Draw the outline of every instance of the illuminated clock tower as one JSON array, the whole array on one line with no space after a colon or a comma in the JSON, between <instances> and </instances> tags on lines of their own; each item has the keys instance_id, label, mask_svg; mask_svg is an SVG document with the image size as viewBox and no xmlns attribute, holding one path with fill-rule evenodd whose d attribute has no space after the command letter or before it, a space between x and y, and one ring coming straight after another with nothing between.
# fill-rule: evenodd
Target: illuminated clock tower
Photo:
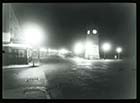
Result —
<instances>
[{"instance_id":1,"label":"illuminated clock tower","mask_svg":"<svg viewBox=\"0 0 140 103\"><path fill-rule=\"evenodd\" d=\"M99 53L99 35L96 29L91 30L93 31L88 30L87 33L86 39L85 50L85 58L92 59L99 59L100 58Z\"/></svg>"}]
</instances>

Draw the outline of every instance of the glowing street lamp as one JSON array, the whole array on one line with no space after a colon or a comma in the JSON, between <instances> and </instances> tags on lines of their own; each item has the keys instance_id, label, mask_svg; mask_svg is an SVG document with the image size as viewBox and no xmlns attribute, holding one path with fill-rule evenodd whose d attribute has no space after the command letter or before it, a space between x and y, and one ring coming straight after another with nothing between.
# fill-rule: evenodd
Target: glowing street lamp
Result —
<instances>
[{"instance_id":1,"label":"glowing street lamp","mask_svg":"<svg viewBox=\"0 0 140 103\"><path fill-rule=\"evenodd\" d=\"M108 43L104 43L102 47L104 54L104 60L105 58L105 52L107 52L111 49L111 45Z\"/></svg>"},{"instance_id":2,"label":"glowing street lamp","mask_svg":"<svg viewBox=\"0 0 140 103\"><path fill-rule=\"evenodd\" d=\"M23 28L23 33L24 39L26 43L31 45L34 46L40 46L40 45L42 42L44 38L43 35L44 33L42 29L37 25L33 24L28 24L30 25L25 25Z\"/></svg>"},{"instance_id":3,"label":"glowing street lamp","mask_svg":"<svg viewBox=\"0 0 140 103\"><path fill-rule=\"evenodd\" d=\"M118 54L118 59L120 59L120 53L122 52L122 48L118 47L117 46L116 51Z\"/></svg>"},{"instance_id":4,"label":"glowing street lamp","mask_svg":"<svg viewBox=\"0 0 140 103\"><path fill-rule=\"evenodd\" d=\"M74 48L74 50L75 54L79 55L80 54L84 51L84 47L82 43L77 43Z\"/></svg>"},{"instance_id":5,"label":"glowing street lamp","mask_svg":"<svg viewBox=\"0 0 140 103\"><path fill-rule=\"evenodd\" d=\"M44 33L41 27L35 24L33 24L29 23L29 24L24 25L22 29L23 37L25 41L25 43L26 43L32 46L33 47L35 48L33 49L37 48L38 56L38 61L40 59L39 50L39 48L41 44L42 43L44 38L43 35ZM33 59L33 67L34 65L35 59ZM35 52L34 51L32 55L34 55Z\"/></svg>"}]
</instances>

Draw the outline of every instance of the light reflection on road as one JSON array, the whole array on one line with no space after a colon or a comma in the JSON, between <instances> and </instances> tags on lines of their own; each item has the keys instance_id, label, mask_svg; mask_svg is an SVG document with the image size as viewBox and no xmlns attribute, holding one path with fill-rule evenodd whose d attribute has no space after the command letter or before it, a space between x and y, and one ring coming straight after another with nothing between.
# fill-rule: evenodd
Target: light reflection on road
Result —
<instances>
[{"instance_id":1,"label":"light reflection on road","mask_svg":"<svg viewBox=\"0 0 140 103\"><path fill-rule=\"evenodd\" d=\"M38 69L34 68L30 68L32 69L28 69L19 73L18 76L20 79L29 78L44 78L45 76L43 75L45 75L43 71L37 68Z\"/></svg>"}]
</instances>

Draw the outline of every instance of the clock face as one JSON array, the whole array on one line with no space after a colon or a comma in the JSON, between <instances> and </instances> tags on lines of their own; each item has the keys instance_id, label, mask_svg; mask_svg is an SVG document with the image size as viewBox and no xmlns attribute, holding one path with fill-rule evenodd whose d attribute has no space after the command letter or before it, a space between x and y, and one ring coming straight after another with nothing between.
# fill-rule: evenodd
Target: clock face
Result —
<instances>
[{"instance_id":1,"label":"clock face","mask_svg":"<svg viewBox=\"0 0 140 103\"><path fill-rule=\"evenodd\" d=\"M97 30L93 29L92 33L93 31L93 34L97 34Z\"/></svg>"},{"instance_id":2,"label":"clock face","mask_svg":"<svg viewBox=\"0 0 140 103\"><path fill-rule=\"evenodd\" d=\"M93 29L92 33L95 34L97 34L97 30L95 29ZM87 34L91 34L91 31L89 30L88 29Z\"/></svg>"},{"instance_id":3,"label":"clock face","mask_svg":"<svg viewBox=\"0 0 140 103\"><path fill-rule=\"evenodd\" d=\"M90 34L90 30L89 31L88 29L87 34Z\"/></svg>"}]
</instances>

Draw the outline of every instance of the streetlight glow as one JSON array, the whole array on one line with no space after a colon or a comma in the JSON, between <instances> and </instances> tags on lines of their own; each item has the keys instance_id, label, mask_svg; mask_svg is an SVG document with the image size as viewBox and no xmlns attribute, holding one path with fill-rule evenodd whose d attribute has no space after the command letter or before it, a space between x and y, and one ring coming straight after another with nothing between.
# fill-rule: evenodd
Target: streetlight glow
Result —
<instances>
[{"instance_id":1,"label":"streetlight glow","mask_svg":"<svg viewBox=\"0 0 140 103\"><path fill-rule=\"evenodd\" d=\"M59 52L60 54L64 54L68 53L68 50L67 50L63 48L64 49L60 49Z\"/></svg>"},{"instance_id":2,"label":"streetlight glow","mask_svg":"<svg viewBox=\"0 0 140 103\"><path fill-rule=\"evenodd\" d=\"M117 54L118 53L122 52L122 48L118 47L116 50Z\"/></svg>"},{"instance_id":3,"label":"streetlight glow","mask_svg":"<svg viewBox=\"0 0 140 103\"><path fill-rule=\"evenodd\" d=\"M108 43L104 43L102 47L103 51L105 51L105 52L110 50L111 49L111 45Z\"/></svg>"},{"instance_id":4,"label":"streetlight glow","mask_svg":"<svg viewBox=\"0 0 140 103\"><path fill-rule=\"evenodd\" d=\"M34 46L38 45L39 46L43 40L44 37L43 36L44 33L42 29L37 25L28 24L30 25L25 25L23 28L23 34L25 42Z\"/></svg>"},{"instance_id":5,"label":"streetlight glow","mask_svg":"<svg viewBox=\"0 0 140 103\"><path fill-rule=\"evenodd\" d=\"M116 50L116 51L118 54L118 59L120 59L120 53L122 52L122 48L121 47L117 47Z\"/></svg>"},{"instance_id":6,"label":"streetlight glow","mask_svg":"<svg viewBox=\"0 0 140 103\"><path fill-rule=\"evenodd\" d=\"M47 52L47 49L45 48L40 48L40 51Z\"/></svg>"},{"instance_id":7,"label":"streetlight glow","mask_svg":"<svg viewBox=\"0 0 140 103\"><path fill-rule=\"evenodd\" d=\"M74 48L74 52L77 54L81 54L83 52L84 48L85 47L81 44L83 43L77 43Z\"/></svg>"},{"instance_id":8,"label":"streetlight glow","mask_svg":"<svg viewBox=\"0 0 140 103\"><path fill-rule=\"evenodd\" d=\"M104 54L104 60L105 58L105 52L109 51L111 49L111 45L108 43L104 43L102 47Z\"/></svg>"},{"instance_id":9,"label":"streetlight glow","mask_svg":"<svg viewBox=\"0 0 140 103\"><path fill-rule=\"evenodd\" d=\"M32 23L28 23L28 24L23 25L22 31L23 35L23 39L24 41L27 45L31 45L35 50L36 48L36 50L32 52L32 58L33 56L32 62L33 60L33 66L35 66L35 62L36 58L35 59L36 55L38 58L38 62L40 58L40 52L39 48L40 46L44 41L44 36L43 38L44 33L41 27L40 26L33 23L32 25ZM37 55L36 53L37 50Z\"/></svg>"}]
</instances>

